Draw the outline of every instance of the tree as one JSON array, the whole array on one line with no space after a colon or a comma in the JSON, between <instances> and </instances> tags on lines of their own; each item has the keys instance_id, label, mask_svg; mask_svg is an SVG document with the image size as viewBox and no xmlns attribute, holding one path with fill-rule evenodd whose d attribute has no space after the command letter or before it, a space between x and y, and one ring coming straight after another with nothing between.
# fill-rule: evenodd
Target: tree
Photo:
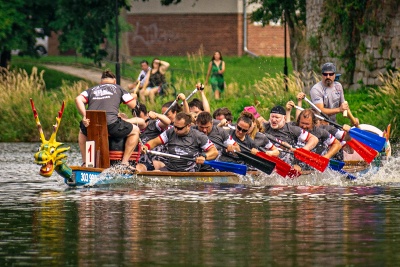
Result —
<instances>
[{"instance_id":1,"label":"tree","mask_svg":"<svg viewBox=\"0 0 400 267\"><path fill-rule=\"evenodd\" d=\"M303 63L302 59L306 49L304 49L306 44L305 39L306 11L306 0L250 0L248 4L256 3L262 5L252 13L250 17L252 21L258 21L265 25L269 24L270 21L277 22L281 20L285 20L289 29L290 43L290 52L292 63L294 70L301 70Z\"/></svg>"},{"instance_id":2,"label":"tree","mask_svg":"<svg viewBox=\"0 0 400 267\"><path fill-rule=\"evenodd\" d=\"M107 37L115 35L116 1L118 1L119 9L124 8L129 10L130 6L127 4L128 0L108 0L104 1L82 0L59 0L59 5L56 12L56 20L51 23L52 27L62 33L59 38L60 44L60 50L64 51L71 49L75 49L86 57L93 58L97 62L107 55L106 51L99 46L104 43Z\"/></svg>"},{"instance_id":3,"label":"tree","mask_svg":"<svg viewBox=\"0 0 400 267\"><path fill-rule=\"evenodd\" d=\"M12 1L4 0L0 0L0 6L2 7L0 10L0 31L1 67L7 67L7 61L11 58L10 54L11 50L17 48L25 51L29 54L35 54L34 47L36 37L44 37L36 32L35 28L42 28L52 20L52 11L55 5L54 1L44 0L27 1L23 0L16 0ZM45 33L49 33L48 29Z\"/></svg>"},{"instance_id":4,"label":"tree","mask_svg":"<svg viewBox=\"0 0 400 267\"><path fill-rule=\"evenodd\" d=\"M92 58L97 61L106 56L106 52L100 48L106 37L115 34L114 30L116 11L116 1L118 1L119 8L124 8L129 10L128 0L101 0L96 1L90 0L37 0L33 1L23 0L0 0L0 37L2 60L2 67L7 67L6 62L9 57L11 50L17 48L27 52L27 54L35 55L34 46L36 37L44 37L36 32L34 28L44 28L44 35L50 35L51 31L60 33L60 49L63 51L71 49L75 49L86 57Z\"/></svg>"}]
</instances>

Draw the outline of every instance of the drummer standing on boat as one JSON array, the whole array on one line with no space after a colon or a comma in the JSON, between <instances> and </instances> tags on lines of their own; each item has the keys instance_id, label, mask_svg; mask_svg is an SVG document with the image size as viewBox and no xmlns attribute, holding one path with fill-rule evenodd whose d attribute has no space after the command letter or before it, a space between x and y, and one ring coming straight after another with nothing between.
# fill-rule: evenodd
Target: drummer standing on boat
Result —
<instances>
[{"instance_id":1,"label":"drummer standing on boat","mask_svg":"<svg viewBox=\"0 0 400 267\"><path fill-rule=\"evenodd\" d=\"M80 123L79 144L83 162L85 159L85 148L87 137L87 128L90 124L90 120L86 118L86 110L85 106L88 105L87 110L105 110L106 114L107 126L109 135L114 137L121 138L126 137L125 148L122 160L121 165L129 166L129 159L131 155L138 143L140 130L137 126L123 120L118 116L119 108L121 103L128 105L128 107L132 109L136 107L136 100L137 96L133 96L117 84L115 75L109 70L106 70L102 73L100 85L95 86L84 91L80 95L76 97L75 101L78 111L83 117Z\"/></svg>"},{"instance_id":2,"label":"drummer standing on boat","mask_svg":"<svg viewBox=\"0 0 400 267\"><path fill-rule=\"evenodd\" d=\"M167 149L170 154L193 158L196 161L189 161L185 159L168 158L165 163L166 170L178 172L194 172L199 170L199 166L196 164L203 164L205 160L213 160L218 156L218 152L213 143L208 138L206 135L196 130L191 128L192 117L188 114L181 112L176 115L174 123L174 127L167 130L157 137L147 142L143 147L143 152L145 153L153 148L163 144L168 144Z\"/></svg>"},{"instance_id":3,"label":"drummer standing on boat","mask_svg":"<svg viewBox=\"0 0 400 267\"><path fill-rule=\"evenodd\" d=\"M336 121L336 114L344 111L349 109L348 105L344 98L344 93L342 85L338 82L335 82L336 67L333 63L327 62L322 67L322 80L313 86L310 91L311 101L325 114L329 116L330 120Z\"/></svg>"}]
</instances>

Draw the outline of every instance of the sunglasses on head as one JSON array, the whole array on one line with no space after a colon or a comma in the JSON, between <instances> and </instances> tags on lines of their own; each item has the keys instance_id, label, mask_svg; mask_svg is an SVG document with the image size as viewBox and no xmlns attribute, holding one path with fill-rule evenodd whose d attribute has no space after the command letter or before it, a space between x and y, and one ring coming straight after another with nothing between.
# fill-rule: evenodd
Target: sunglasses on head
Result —
<instances>
[{"instance_id":1,"label":"sunglasses on head","mask_svg":"<svg viewBox=\"0 0 400 267\"><path fill-rule=\"evenodd\" d=\"M334 73L322 73L323 76L333 76L336 74Z\"/></svg>"},{"instance_id":2,"label":"sunglasses on head","mask_svg":"<svg viewBox=\"0 0 400 267\"><path fill-rule=\"evenodd\" d=\"M241 127L237 125L236 124L236 128L239 132L240 131L244 133L248 132L248 129L244 129Z\"/></svg>"},{"instance_id":3,"label":"sunglasses on head","mask_svg":"<svg viewBox=\"0 0 400 267\"><path fill-rule=\"evenodd\" d=\"M184 129L187 125L186 125L182 127L178 127L174 125L174 128L180 131L180 130Z\"/></svg>"}]
</instances>

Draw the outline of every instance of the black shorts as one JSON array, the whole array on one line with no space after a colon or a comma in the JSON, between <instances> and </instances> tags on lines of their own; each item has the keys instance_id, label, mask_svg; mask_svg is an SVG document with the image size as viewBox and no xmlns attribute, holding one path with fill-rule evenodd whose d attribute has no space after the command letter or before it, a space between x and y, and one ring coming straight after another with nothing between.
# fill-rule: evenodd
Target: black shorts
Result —
<instances>
[{"instance_id":1,"label":"black shorts","mask_svg":"<svg viewBox=\"0 0 400 267\"><path fill-rule=\"evenodd\" d=\"M119 119L115 122L107 126L108 130L108 134L113 137L119 138L123 138L127 136L132 132L133 126L132 124L125 121L120 118L117 118ZM80 123L80 128L82 132L86 137L87 135L87 128L84 126L82 120Z\"/></svg>"}]
</instances>

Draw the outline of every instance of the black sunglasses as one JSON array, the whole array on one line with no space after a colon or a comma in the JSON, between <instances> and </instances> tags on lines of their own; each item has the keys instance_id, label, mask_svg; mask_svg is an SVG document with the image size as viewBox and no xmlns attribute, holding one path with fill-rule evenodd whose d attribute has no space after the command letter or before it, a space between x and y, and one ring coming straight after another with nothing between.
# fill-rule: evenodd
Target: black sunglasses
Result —
<instances>
[{"instance_id":1,"label":"black sunglasses","mask_svg":"<svg viewBox=\"0 0 400 267\"><path fill-rule=\"evenodd\" d=\"M336 74L334 73L322 73L323 76L333 76Z\"/></svg>"},{"instance_id":2,"label":"black sunglasses","mask_svg":"<svg viewBox=\"0 0 400 267\"><path fill-rule=\"evenodd\" d=\"M244 129L237 125L236 124L236 128L239 132L240 131L244 133L248 132L249 129Z\"/></svg>"},{"instance_id":3,"label":"black sunglasses","mask_svg":"<svg viewBox=\"0 0 400 267\"><path fill-rule=\"evenodd\" d=\"M174 125L174 128L180 131L180 130L184 129L187 125L186 125L182 127L178 127Z\"/></svg>"}]
</instances>

